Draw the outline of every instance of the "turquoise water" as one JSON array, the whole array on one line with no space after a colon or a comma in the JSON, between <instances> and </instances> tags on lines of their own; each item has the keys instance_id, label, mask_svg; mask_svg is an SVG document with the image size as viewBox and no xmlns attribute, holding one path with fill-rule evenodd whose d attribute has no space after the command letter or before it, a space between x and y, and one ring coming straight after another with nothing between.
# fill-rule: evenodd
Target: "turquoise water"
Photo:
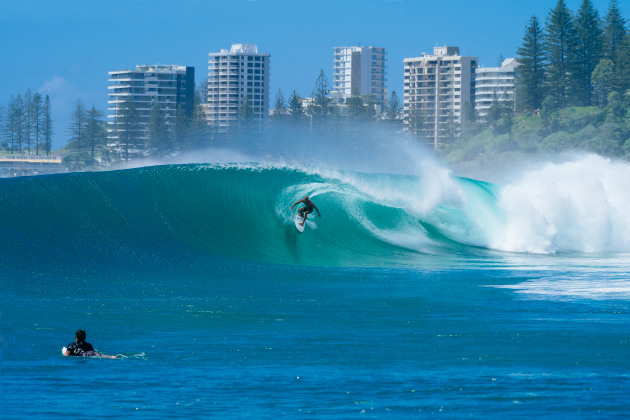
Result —
<instances>
[{"instance_id":1,"label":"turquoise water","mask_svg":"<svg viewBox=\"0 0 630 420\"><path fill-rule=\"evenodd\" d=\"M301 417L332 418L504 417L625 418L630 414L630 281L628 277L630 226L624 215L628 200L629 166L594 157L540 168L502 187L437 171L412 175L391 175L258 164L157 166L112 172L71 174L0 180L0 295L2 351L1 392L4 418L113 417L128 415L144 418L207 417L252 418ZM119 355L119 360L61 357L60 348L72 341L76 328L86 329L90 342L102 353ZM303 234L294 229L290 204L309 193L323 217L311 217Z\"/></svg>"}]
</instances>

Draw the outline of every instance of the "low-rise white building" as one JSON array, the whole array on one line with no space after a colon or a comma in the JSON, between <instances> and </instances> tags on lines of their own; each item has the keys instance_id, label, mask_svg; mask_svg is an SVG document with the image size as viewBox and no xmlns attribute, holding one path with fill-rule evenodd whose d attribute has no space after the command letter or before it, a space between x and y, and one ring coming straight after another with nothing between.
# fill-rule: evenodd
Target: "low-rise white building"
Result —
<instances>
[{"instance_id":1,"label":"low-rise white building","mask_svg":"<svg viewBox=\"0 0 630 420\"><path fill-rule=\"evenodd\" d=\"M503 61L500 67L479 67L476 72L475 107L479 117L485 117L488 113L489 109L495 101L502 102L506 102L513 101L510 104L512 108L515 106L514 90L515 72L515 68L517 64L515 58L508 58Z\"/></svg>"}]
</instances>

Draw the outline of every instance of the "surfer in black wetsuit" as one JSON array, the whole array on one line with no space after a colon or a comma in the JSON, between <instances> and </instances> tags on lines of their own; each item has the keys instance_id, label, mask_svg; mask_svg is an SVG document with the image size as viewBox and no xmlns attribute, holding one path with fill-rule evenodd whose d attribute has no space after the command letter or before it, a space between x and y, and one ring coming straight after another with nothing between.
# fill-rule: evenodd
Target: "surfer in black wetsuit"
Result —
<instances>
[{"instance_id":1,"label":"surfer in black wetsuit","mask_svg":"<svg viewBox=\"0 0 630 420\"><path fill-rule=\"evenodd\" d=\"M309 198L307 194L304 198L298 201L291 206L292 210L296 204L303 203L305 206L298 209L298 214L303 217L303 221L299 224L303 226L306 220L308 214L312 213L314 208L317 212L319 217L322 217L318 209L313 202Z\"/></svg>"},{"instance_id":2,"label":"surfer in black wetsuit","mask_svg":"<svg viewBox=\"0 0 630 420\"><path fill-rule=\"evenodd\" d=\"M63 356L94 356L112 358L116 358L116 356L103 355L99 353L94 350L93 346L85 341L86 337L86 333L83 329L78 329L75 335L75 342L68 344Z\"/></svg>"}]
</instances>

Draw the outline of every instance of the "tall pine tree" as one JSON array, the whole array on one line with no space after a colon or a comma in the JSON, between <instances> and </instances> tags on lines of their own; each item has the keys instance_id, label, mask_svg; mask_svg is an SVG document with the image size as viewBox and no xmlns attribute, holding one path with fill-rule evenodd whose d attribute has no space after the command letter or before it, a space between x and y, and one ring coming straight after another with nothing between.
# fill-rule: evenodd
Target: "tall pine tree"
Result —
<instances>
[{"instance_id":1,"label":"tall pine tree","mask_svg":"<svg viewBox=\"0 0 630 420\"><path fill-rule=\"evenodd\" d=\"M30 154L32 144L33 144L34 125L33 118L33 106L32 104L33 96L29 88L24 95L23 99L24 113L25 117L24 124L24 142L28 153Z\"/></svg>"},{"instance_id":2,"label":"tall pine tree","mask_svg":"<svg viewBox=\"0 0 630 420\"><path fill-rule=\"evenodd\" d=\"M566 5L565 0L558 0L556 7L549 12L546 23L545 39L544 43L546 56L548 61L547 70L547 86L548 90L547 94L553 96L561 109L569 105L570 99L575 93L573 89L573 81L572 76L576 74L575 61L576 36L572 14Z\"/></svg>"},{"instance_id":3,"label":"tall pine tree","mask_svg":"<svg viewBox=\"0 0 630 420\"><path fill-rule=\"evenodd\" d=\"M286 116L287 111L284 96L280 88L278 90L274 104L272 116L274 120L279 120L277 121L283 120Z\"/></svg>"},{"instance_id":4,"label":"tall pine tree","mask_svg":"<svg viewBox=\"0 0 630 420\"><path fill-rule=\"evenodd\" d=\"M630 102L630 32L625 37L619 50L618 57L618 63L615 74L615 85L619 93L623 93L624 97L627 98L626 101Z\"/></svg>"},{"instance_id":5,"label":"tall pine tree","mask_svg":"<svg viewBox=\"0 0 630 420\"><path fill-rule=\"evenodd\" d=\"M609 59L616 65L619 49L626 33L626 20L620 12L617 0L610 0L608 11L604 20L604 56Z\"/></svg>"},{"instance_id":6,"label":"tall pine tree","mask_svg":"<svg viewBox=\"0 0 630 420\"><path fill-rule=\"evenodd\" d=\"M94 161L96 148L101 146L104 142L105 135L104 128L104 123L102 119L103 115L103 112L96 109L94 104L91 109L86 112L85 137L90 148L92 160Z\"/></svg>"},{"instance_id":7,"label":"tall pine tree","mask_svg":"<svg viewBox=\"0 0 630 420\"><path fill-rule=\"evenodd\" d=\"M591 81L591 76L595 68L603 56L603 35L602 24L597 11L590 0L583 0L575 20L575 26L577 39L576 48L576 53L575 72L573 76L575 92L576 93L575 104L579 106L590 106L593 91L593 87Z\"/></svg>"},{"instance_id":8,"label":"tall pine tree","mask_svg":"<svg viewBox=\"0 0 630 420\"><path fill-rule=\"evenodd\" d=\"M87 111L80 98L75 103L70 120L70 124L67 131L70 136L70 145L80 153L85 145L85 140L84 142Z\"/></svg>"},{"instance_id":9,"label":"tall pine tree","mask_svg":"<svg viewBox=\"0 0 630 420\"><path fill-rule=\"evenodd\" d=\"M288 105L290 120L295 123L298 123L302 121L304 116L304 111L301 98L295 89L293 90L289 98Z\"/></svg>"},{"instance_id":10,"label":"tall pine tree","mask_svg":"<svg viewBox=\"0 0 630 420\"><path fill-rule=\"evenodd\" d=\"M541 108L545 95L545 73L546 63L544 49L544 35L539 21L536 16L532 16L525 31L522 44L517 51L516 84L516 102L519 110L526 110L533 111Z\"/></svg>"},{"instance_id":11,"label":"tall pine tree","mask_svg":"<svg viewBox=\"0 0 630 420\"><path fill-rule=\"evenodd\" d=\"M623 92L630 87L626 80L629 76L630 72L630 64L626 64L625 40L627 32L626 25L627 22L620 12L617 0L611 0L609 6L607 14L604 21L604 53L605 57L611 60L614 66L615 76L614 85L613 89L620 92Z\"/></svg>"},{"instance_id":12,"label":"tall pine tree","mask_svg":"<svg viewBox=\"0 0 630 420\"><path fill-rule=\"evenodd\" d=\"M402 113L402 107L398 96L395 90L393 90L390 96L389 104L385 113L385 119L392 124L397 125L401 117Z\"/></svg>"},{"instance_id":13,"label":"tall pine tree","mask_svg":"<svg viewBox=\"0 0 630 420\"><path fill-rule=\"evenodd\" d=\"M53 124L51 106L49 96L50 95L46 95L43 106L42 112L43 116L42 127L42 133L44 144L44 150L46 151L46 155L49 155L52 149Z\"/></svg>"},{"instance_id":14,"label":"tall pine tree","mask_svg":"<svg viewBox=\"0 0 630 420\"><path fill-rule=\"evenodd\" d=\"M40 136L42 133L42 129L43 107L42 98L41 94L37 92L33 96L30 104L31 108L31 115L32 119L34 140L36 152L36 155L39 155L40 147Z\"/></svg>"},{"instance_id":15,"label":"tall pine tree","mask_svg":"<svg viewBox=\"0 0 630 420\"><path fill-rule=\"evenodd\" d=\"M321 70L314 87L312 94L312 101L309 106L309 112L313 120L326 121L333 111L334 105L328 95L330 92L328 80L323 70Z\"/></svg>"},{"instance_id":16,"label":"tall pine tree","mask_svg":"<svg viewBox=\"0 0 630 420\"><path fill-rule=\"evenodd\" d=\"M22 146L24 139L24 127L26 118L25 117L24 104L21 95L18 94L15 98L11 97L11 98L7 112L6 132L7 142L10 143L10 147L11 153L22 152Z\"/></svg>"}]
</instances>

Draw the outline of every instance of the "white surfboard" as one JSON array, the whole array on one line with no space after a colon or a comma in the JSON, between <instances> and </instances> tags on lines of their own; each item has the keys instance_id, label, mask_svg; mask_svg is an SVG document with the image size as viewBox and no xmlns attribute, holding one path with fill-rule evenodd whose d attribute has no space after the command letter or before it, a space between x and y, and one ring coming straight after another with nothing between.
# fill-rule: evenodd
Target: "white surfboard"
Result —
<instances>
[{"instance_id":1,"label":"white surfboard","mask_svg":"<svg viewBox=\"0 0 630 420\"><path fill-rule=\"evenodd\" d=\"M303 217L298 214L296 214L295 219L295 225L296 227L299 232L303 232L305 227L305 224L301 224L303 219Z\"/></svg>"},{"instance_id":2,"label":"white surfboard","mask_svg":"<svg viewBox=\"0 0 630 420\"><path fill-rule=\"evenodd\" d=\"M62 355L66 355L65 354L67 350L66 346L65 348L64 346L62 349Z\"/></svg>"}]
</instances>

